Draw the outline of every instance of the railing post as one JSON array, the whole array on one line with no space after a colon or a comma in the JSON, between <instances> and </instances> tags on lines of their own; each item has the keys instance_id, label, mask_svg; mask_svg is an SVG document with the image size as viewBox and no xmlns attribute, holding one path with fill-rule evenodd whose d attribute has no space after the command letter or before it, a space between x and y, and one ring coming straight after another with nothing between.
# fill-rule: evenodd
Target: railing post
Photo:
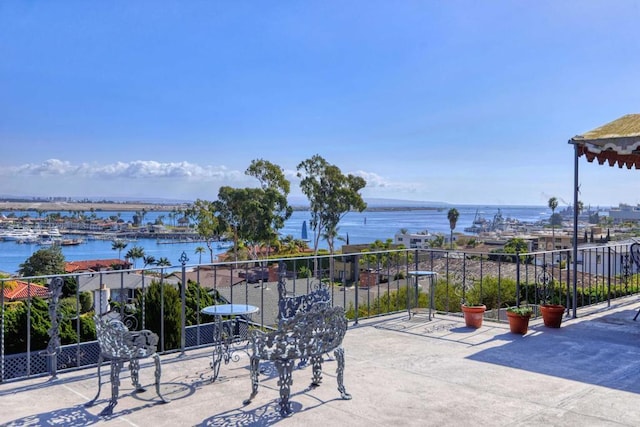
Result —
<instances>
[{"instance_id":1,"label":"railing post","mask_svg":"<svg viewBox=\"0 0 640 427\"><path fill-rule=\"evenodd\" d=\"M4 323L5 313L4 294L4 290L6 283L3 279L0 283L0 383L4 382L5 374L5 328Z\"/></svg>"},{"instance_id":2,"label":"railing post","mask_svg":"<svg viewBox=\"0 0 640 427\"><path fill-rule=\"evenodd\" d=\"M355 308L354 321L354 325L358 325L359 313L359 275L360 255L354 255L355 261L354 265L355 279L355 299L354 304Z\"/></svg>"},{"instance_id":3,"label":"railing post","mask_svg":"<svg viewBox=\"0 0 640 427\"><path fill-rule=\"evenodd\" d=\"M181 347L181 352L182 356L185 352L186 340L186 279L186 263L189 260L185 252L183 251L179 260L181 263L182 274L181 285L181 339L180 343Z\"/></svg>"},{"instance_id":4,"label":"railing post","mask_svg":"<svg viewBox=\"0 0 640 427\"><path fill-rule=\"evenodd\" d=\"M516 253L516 307L519 307L520 305L521 283L520 282L520 254L517 250Z\"/></svg>"},{"instance_id":5,"label":"railing post","mask_svg":"<svg viewBox=\"0 0 640 427\"><path fill-rule=\"evenodd\" d=\"M610 308L611 306L611 279L612 275L611 272L612 268L611 261L611 247L607 247L607 307Z\"/></svg>"}]
</instances>

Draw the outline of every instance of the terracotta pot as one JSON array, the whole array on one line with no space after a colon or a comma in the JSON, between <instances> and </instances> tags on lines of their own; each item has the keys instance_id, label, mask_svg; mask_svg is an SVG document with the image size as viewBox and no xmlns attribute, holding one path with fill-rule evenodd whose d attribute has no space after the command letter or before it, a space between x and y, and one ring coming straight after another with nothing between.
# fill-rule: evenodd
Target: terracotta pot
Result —
<instances>
[{"instance_id":1,"label":"terracotta pot","mask_svg":"<svg viewBox=\"0 0 640 427\"><path fill-rule=\"evenodd\" d=\"M529 320L531 316L530 314L525 316L514 313L507 311L507 314L509 322L510 330L512 333L525 335L527 333L528 329Z\"/></svg>"},{"instance_id":2,"label":"terracotta pot","mask_svg":"<svg viewBox=\"0 0 640 427\"><path fill-rule=\"evenodd\" d=\"M484 314L486 310L486 305L476 306L470 306L462 305L461 307L463 312L466 326L472 328L480 328L482 325Z\"/></svg>"},{"instance_id":3,"label":"terracotta pot","mask_svg":"<svg viewBox=\"0 0 640 427\"><path fill-rule=\"evenodd\" d=\"M565 309L563 305L550 304L546 305L541 305L540 310L542 314L544 325L548 327L555 328L560 328Z\"/></svg>"}]
</instances>

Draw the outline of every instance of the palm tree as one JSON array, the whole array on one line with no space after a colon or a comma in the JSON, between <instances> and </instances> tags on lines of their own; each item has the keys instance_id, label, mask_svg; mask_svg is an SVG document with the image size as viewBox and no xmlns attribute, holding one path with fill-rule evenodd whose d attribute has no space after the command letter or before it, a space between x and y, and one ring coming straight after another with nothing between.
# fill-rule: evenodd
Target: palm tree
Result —
<instances>
[{"instance_id":1,"label":"palm tree","mask_svg":"<svg viewBox=\"0 0 640 427\"><path fill-rule=\"evenodd\" d=\"M135 269L136 260L144 257L145 256L144 252L144 248L143 248L139 246L135 246L132 248L126 253L125 258L127 259L131 259L133 262L133 266Z\"/></svg>"},{"instance_id":2,"label":"palm tree","mask_svg":"<svg viewBox=\"0 0 640 427\"><path fill-rule=\"evenodd\" d=\"M202 253L203 253L207 250L203 247L201 246L197 246L199 247L196 247L194 252L199 255L199 264L203 263L202 262Z\"/></svg>"},{"instance_id":3,"label":"palm tree","mask_svg":"<svg viewBox=\"0 0 640 427\"><path fill-rule=\"evenodd\" d=\"M150 255L146 256L142 256L144 265L143 268L145 268L149 265L155 265L157 261L156 260L154 256Z\"/></svg>"},{"instance_id":4,"label":"palm tree","mask_svg":"<svg viewBox=\"0 0 640 427\"><path fill-rule=\"evenodd\" d=\"M455 229L457 221L459 217L459 213L456 208L450 208L447 214L447 217L449 221L451 233L450 234L450 239L451 249L453 249L453 230Z\"/></svg>"},{"instance_id":5,"label":"palm tree","mask_svg":"<svg viewBox=\"0 0 640 427\"><path fill-rule=\"evenodd\" d=\"M166 257L162 257L158 259L155 264L160 267L167 267L172 265L171 261Z\"/></svg>"},{"instance_id":6,"label":"palm tree","mask_svg":"<svg viewBox=\"0 0 640 427\"><path fill-rule=\"evenodd\" d=\"M555 215L555 211L558 206L558 201L556 197L551 197L548 201L548 206L552 211L551 221L552 231L552 246L554 250L555 248L555 221L554 217Z\"/></svg>"},{"instance_id":7,"label":"palm tree","mask_svg":"<svg viewBox=\"0 0 640 427\"><path fill-rule=\"evenodd\" d=\"M118 259L120 259L122 250L123 250L127 247L127 243L126 243L122 240L114 240L112 244L112 250L117 250L118 252Z\"/></svg>"}]
</instances>

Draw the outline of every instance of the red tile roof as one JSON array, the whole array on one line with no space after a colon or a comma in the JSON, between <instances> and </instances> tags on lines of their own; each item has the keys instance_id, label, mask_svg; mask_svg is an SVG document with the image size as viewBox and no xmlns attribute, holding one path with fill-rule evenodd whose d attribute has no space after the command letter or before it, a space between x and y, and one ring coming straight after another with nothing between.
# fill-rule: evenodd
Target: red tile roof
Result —
<instances>
[{"instance_id":1,"label":"red tile roof","mask_svg":"<svg viewBox=\"0 0 640 427\"><path fill-rule=\"evenodd\" d=\"M31 297L40 297L45 298L49 296L49 291L47 287L18 280L12 280L4 282L3 292L5 301L22 300Z\"/></svg>"},{"instance_id":2,"label":"red tile roof","mask_svg":"<svg viewBox=\"0 0 640 427\"><path fill-rule=\"evenodd\" d=\"M89 271L94 271L111 270L113 265L123 266L121 268L127 269L131 267L131 263L123 260L117 259L104 259L100 260L93 260L75 261L65 262L65 272L68 273L80 272Z\"/></svg>"}]
</instances>

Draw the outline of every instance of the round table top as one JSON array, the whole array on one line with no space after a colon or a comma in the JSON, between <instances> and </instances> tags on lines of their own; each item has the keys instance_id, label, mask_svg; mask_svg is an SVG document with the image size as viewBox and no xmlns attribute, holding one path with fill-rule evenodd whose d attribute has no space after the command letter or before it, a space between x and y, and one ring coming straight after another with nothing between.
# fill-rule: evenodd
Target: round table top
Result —
<instances>
[{"instance_id":1,"label":"round table top","mask_svg":"<svg viewBox=\"0 0 640 427\"><path fill-rule=\"evenodd\" d=\"M209 315L219 316L238 315L246 315L255 313L259 311L259 308L255 306L246 304L220 304L216 305L208 306L202 309L201 313Z\"/></svg>"},{"instance_id":2,"label":"round table top","mask_svg":"<svg viewBox=\"0 0 640 427\"><path fill-rule=\"evenodd\" d=\"M437 275L437 273L433 271L430 271L418 270L416 271L408 271L408 274L412 276L432 276Z\"/></svg>"}]
</instances>

